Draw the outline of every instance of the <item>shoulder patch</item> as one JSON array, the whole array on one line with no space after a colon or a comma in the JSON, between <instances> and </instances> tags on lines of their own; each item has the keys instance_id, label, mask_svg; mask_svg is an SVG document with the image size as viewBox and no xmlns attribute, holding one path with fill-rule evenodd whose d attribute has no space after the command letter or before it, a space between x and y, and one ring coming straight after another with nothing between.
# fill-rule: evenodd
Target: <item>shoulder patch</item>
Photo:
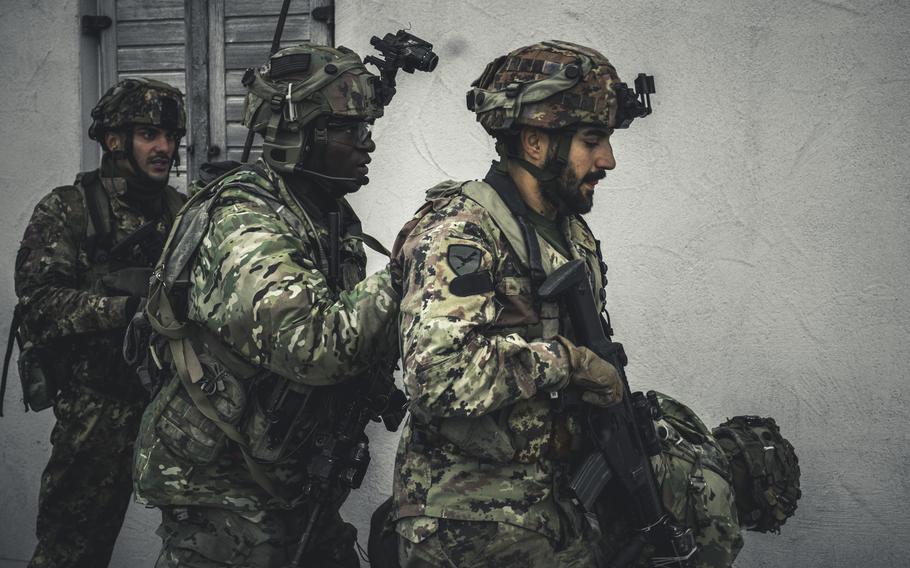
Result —
<instances>
[{"instance_id":1,"label":"shoulder patch","mask_svg":"<svg viewBox=\"0 0 910 568\"><path fill-rule=\"evenodd\" d=\"M478 248L473 246L460 244L453 244L448 247L447 256L448 263L457 275L469 274L477 271L480 267L483 252Z\"/></svg>"},{"instance_id":2,"label":"shoulder patch","mask_svg":"<svg viewBox=\"0 0 910 568\"><path fill-rule=\"evenodd\" d=\"M495 288L490 270L470 273L458 276L451 281L449 291L455 296L460 297L464 297L493 292Z\"/></svg>"}]
</instances>

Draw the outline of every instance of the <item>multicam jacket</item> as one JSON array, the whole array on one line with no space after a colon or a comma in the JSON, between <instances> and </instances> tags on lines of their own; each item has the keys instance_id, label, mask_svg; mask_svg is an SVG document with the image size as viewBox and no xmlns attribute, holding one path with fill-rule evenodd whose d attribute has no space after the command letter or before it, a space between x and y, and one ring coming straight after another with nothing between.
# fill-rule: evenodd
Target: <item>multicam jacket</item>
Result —
<instances>
[{"instance_id":1,"label":"multicam jacket","mask_svg":"<svg viewBox=\"0 0 910 568\"><path fill-rule=\"evenodd\" d=\"M248 364L298 384L320 386L327 393L344 396L344 387L331 388L362 372L378 360L397 351L394 329L398 296L392 289L389 271L382 271L364 279L366 262L357 219L344 200L339 202L345 218L341 246L343 290L336 293L328 284L324 270L329 232L316 211L305 209L279 176L260 160L255 169L242 169L219 180L214 191L222 190L192 265L187 303L189 320L217 337L225 348ZM168 446L158 417L167 387L163 388L144 415L134 463L134 484L138 500L158 506L210 506L250 512L286 506L255 481L236 446L232 444L210 464L192 464L180 458ZM261 469L275 486L299 497L305 481L303 450L278 463L262 464ZM243 389L251 394L250 384Z\"/></svg>"},{"instance_id":2,"label":"multicam jacket","mask_svg":"<svg viewBox=\"0 0 910 568\"><path fill-rule=\"evenodd\" d=\"M126 252L124 257L114 260L89 250L88 235L89 220L84 193L75 185L57 187L37 204L25 232L16 261L15 284L22 316L23 336L33 344L52 344L59 357L66 357L70 381L109 396L130 400L143 400L145 395L135 371L123 362L121 353L124 331L132 314L127 314L128 296L114 294L103 285L101 277L116 269L127 267L152 267L157 258L151 258L138 246ZM110 243L95 243L98 248L110 247L150 220L126 199L127 182L106 158L101 169L81 174L82 183L99 185L107 195L110 207L104 216L108 224ZM186 198L175 189L168 186L163 189L162 199L167 205L155 228L162 236L166 234L177 211Z\"/></svg>"},{"instance_id":3,"label":"multicam jacket","mask_svg":"<svg viewBox=\"0 0 910 568\"><path fill-rule=\"evenodd\" d=\"M399 445L394 483L395 514L398 533L416 543L435 531L437 518L506 522L559 539L565 526L558 486L566 464L581 457L579 427L572 417L557 411L544 387L562 382L570 371L567 354L554 337L559 334L572 338L568 322L556 303L541 303L533 293L520 238L516 239L508 210L489 184L478 182L446 182L428 191L428 203L403 230L399 258L404 270L400 328L405 388L410 399L411 416ZM597 291L603 286L599 245L583 221L575 216L563 218L561 228L574 258L586 259ZM568 260L544 239L538 238L543 266L548 273Z\"/></svg>"}]
</instances>

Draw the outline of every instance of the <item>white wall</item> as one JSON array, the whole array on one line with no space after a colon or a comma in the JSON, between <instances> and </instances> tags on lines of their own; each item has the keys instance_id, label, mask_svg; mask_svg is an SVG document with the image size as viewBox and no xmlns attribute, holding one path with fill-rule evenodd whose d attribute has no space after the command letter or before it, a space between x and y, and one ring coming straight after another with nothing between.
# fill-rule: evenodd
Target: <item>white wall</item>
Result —
<instances>
[{"instance_id":1,"label":"white wall","mask_svg":"<svg viewBox=\"0 0 910 568\"><path fill-rule=\"evenodd\" d=\"M739 413L774 415L801 455L804 498L779 537L749 534L737 567L792 566L809 567L904 566L910 553L909 485L903 472L910 468L910 386L910 183L907 88L910 83L910 4L901 1L721 2L706 0L615 3L574 0L522 2L337 1L337 42L369 54L369 37L406 27L435 44L441 63L433 75L401 75L397 100L374 130L377 146L369 185L356 198L367 230L388 244L421 199L422 191L444 178L481 178L493 154L490 142L464 106L464 91L492 57L540 39L566 39L601 49L629 82L642 70L656 76L655 114L614 137L618 167L599 185L594 210L587 218L606 247L611 279L608 296L618 336L630 355L629 377L634 386L660 389L692 405L710 425ZM5 338L13 304L12 265L17 245L34 204L48 188L70 181L80 162L77 1L0 1L0 68L2 72L0 184L4 199L0 232L0 336ZM16 374L12 376L0 431L0 567L24 565L32 549L38 479L49 451L50 413L23 415ZM371 508L389 492L396 437L374 429L372 473L344 510L365 537ZM111 566L149 566L157 551L156 514L134 506L128 517Z\"/></svg>"}]
</instances>

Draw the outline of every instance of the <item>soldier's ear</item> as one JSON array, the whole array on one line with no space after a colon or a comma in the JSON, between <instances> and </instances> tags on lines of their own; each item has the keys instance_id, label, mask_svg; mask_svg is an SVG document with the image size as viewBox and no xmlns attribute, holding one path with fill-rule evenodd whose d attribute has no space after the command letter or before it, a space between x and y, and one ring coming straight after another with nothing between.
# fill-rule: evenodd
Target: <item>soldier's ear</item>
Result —
<instances>
[{"instance_id":1,"label":"soldier's ear","mask_svg":"<svg viewBox=\"0 0 910 568\"><path fill-rule=\"evenodd\" d=\"M519 135L522 154L527 161L539 167L543 166L545 162L549 145L549 137L547 133L540 129L531 127L523 127Z\"/></svg>"},{"instance_id":2,"label":"soldier's ear","mask_svg":"<svg viewBox=\"0 0 910 568\"><path fill-rule=\"evenodd\" d=\"M106 148L112 152L124 149L123 139L122 135L118 132L112 131L107 131L104 135L104 144Z\"/></svg>"}]
</instances>

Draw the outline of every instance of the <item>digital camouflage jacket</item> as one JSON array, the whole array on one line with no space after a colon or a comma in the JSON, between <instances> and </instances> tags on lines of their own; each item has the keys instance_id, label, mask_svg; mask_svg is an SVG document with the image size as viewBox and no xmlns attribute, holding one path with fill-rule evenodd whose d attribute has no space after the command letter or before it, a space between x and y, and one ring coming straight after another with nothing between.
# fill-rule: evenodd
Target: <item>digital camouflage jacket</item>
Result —
<instances>
[{"instance_id":1,"label":"digital camouflage jacket","mask_svg":"<svg viewBox=\"0 0 910 568\"><path fill-rule=\"evenodd\" d=\"M578 530L576 518L566 527L557 487L567 464L580 457L580 429L572 417L556 411L544 387L562 382L570 370L567 354L555 337L559 334L571 337L568 323L555 303L541 303L532 293L531 283L517 250L520 246L507 222L511 215L492 187L482 182L446 182L428 191L428 203L402 231L399 257L404 272L400 327L405 388L410 399L411 416L399 445L394 484L395 513L399 534L416 543L436 530L436 518L505 522L534 530L559 541L562 531ZM602 288L598 243L579 217L562 218L561 228L575 258L586 259L595 278L595 291ZM542 263L547 272L568 261L551 244L539 237ZM568 517L578 516L569 508Z\"/></svg>"},{"instance_id":2,"label":"digital camouflage jacket","mask_svg":"<svg viewBox=\"0 0 910 568\"><path fill-rule=\"evenodd\" d=\"M120 259L110 259L104 254L91 254L88 239L89 219L83 192L74 185L55 188L37 204L25 232L16 260L15 285L20 304L24 339L35 344L53 344L55 353L66 360L69 380L109 396L128 399L141 399L145 396L135 372L123 362L121 353L124 332L131 316L126 309L129 297L110 291L100 279L113 270L128 267L152 267L158 258L151 258L138 246L132 248ZM101 177L102 169L80 175L84 184L98 184L108 196L110 210L102 217L109 226L109 243L95 242L95 249L107 249L150 220L127 198L127 179L118 176L106 158L103 166L106 177ZM175 214L186 198L175 189L168 186L163 189L162 199L166 204L155 228L162 236L167 234Z\"/></svg>"},{"instance_id":3,"label":"digital camouflage jacket","mask_svg":"<svg viewBox=\"0 0 910 568\"><path fill-rule=\"evenodd\" d=\"M437 531L439 518L509 523L542 533L558 544L581 535L588 540L580 513L566 498L567 476L592 449L574 416L563 412L544 389L560 380L569 371L565 355L553 338L557 333L573 340L572 327L556 305L535 302L526 268L527 254L512 216L491 186L480 182L446 182L429 190L427 203L403 229L396 245L404 276L400 319L404 380L412 411L398 449L393 490L397 533L414 543L421 541ZM709 431L687 406L660 394L664 418L655 425L668 433L652 463L666 510L683 525L692 529L699 548L694 564L700 568L730 566L742 546L727 458ZM573 257L585 259L600 309L603 303L605 271L598 243L579 217L563 218L561 227ZM597 545L608 559L635 535L635 521L626 509L602 500L598 503L602 534ZM543 267L547 273L567 261L544 239L538 237ZM653 551L645 549L634 565L645 566Z\"/></svg>"},{"instance_id":4,"label":"digital camouflage jacket","mask_svg":"<svg viewBox=\"0 0 910 568\"><path fill-rule=\"evenodd\" d=\"M260 160L256 170L245 169L227 175L216 184L221 191L192 267L187 302L189 320L217 337L230 352L252 366L302 385L319 386L317 409L330 410L332 397L345 396L345 381L365 371L371 365L397 351L394 326L398 296L393 290L387 269L364 279L366 262L357 219L345 201L339 201L344 216L341 249L343 290L333 291L325 278L328 232L319 211L305 210L278 175ZM138 500L158 506L211 506L250 512L285 506L255 482L237 447L231 444L210 464L191 464L169 449L159 416L168 387L163 388L144 415L135 458L134 484ZM300 440L300 449L285 460L260 466L266 477L286 495L299 496L305 480L304 465L307 440ZM247 413L254 401L241 400L231 402ZM247 383L242 388L253 399L256 391ZM248 188L259 187L258 194Z\"/></svg>"}]
</instances>

